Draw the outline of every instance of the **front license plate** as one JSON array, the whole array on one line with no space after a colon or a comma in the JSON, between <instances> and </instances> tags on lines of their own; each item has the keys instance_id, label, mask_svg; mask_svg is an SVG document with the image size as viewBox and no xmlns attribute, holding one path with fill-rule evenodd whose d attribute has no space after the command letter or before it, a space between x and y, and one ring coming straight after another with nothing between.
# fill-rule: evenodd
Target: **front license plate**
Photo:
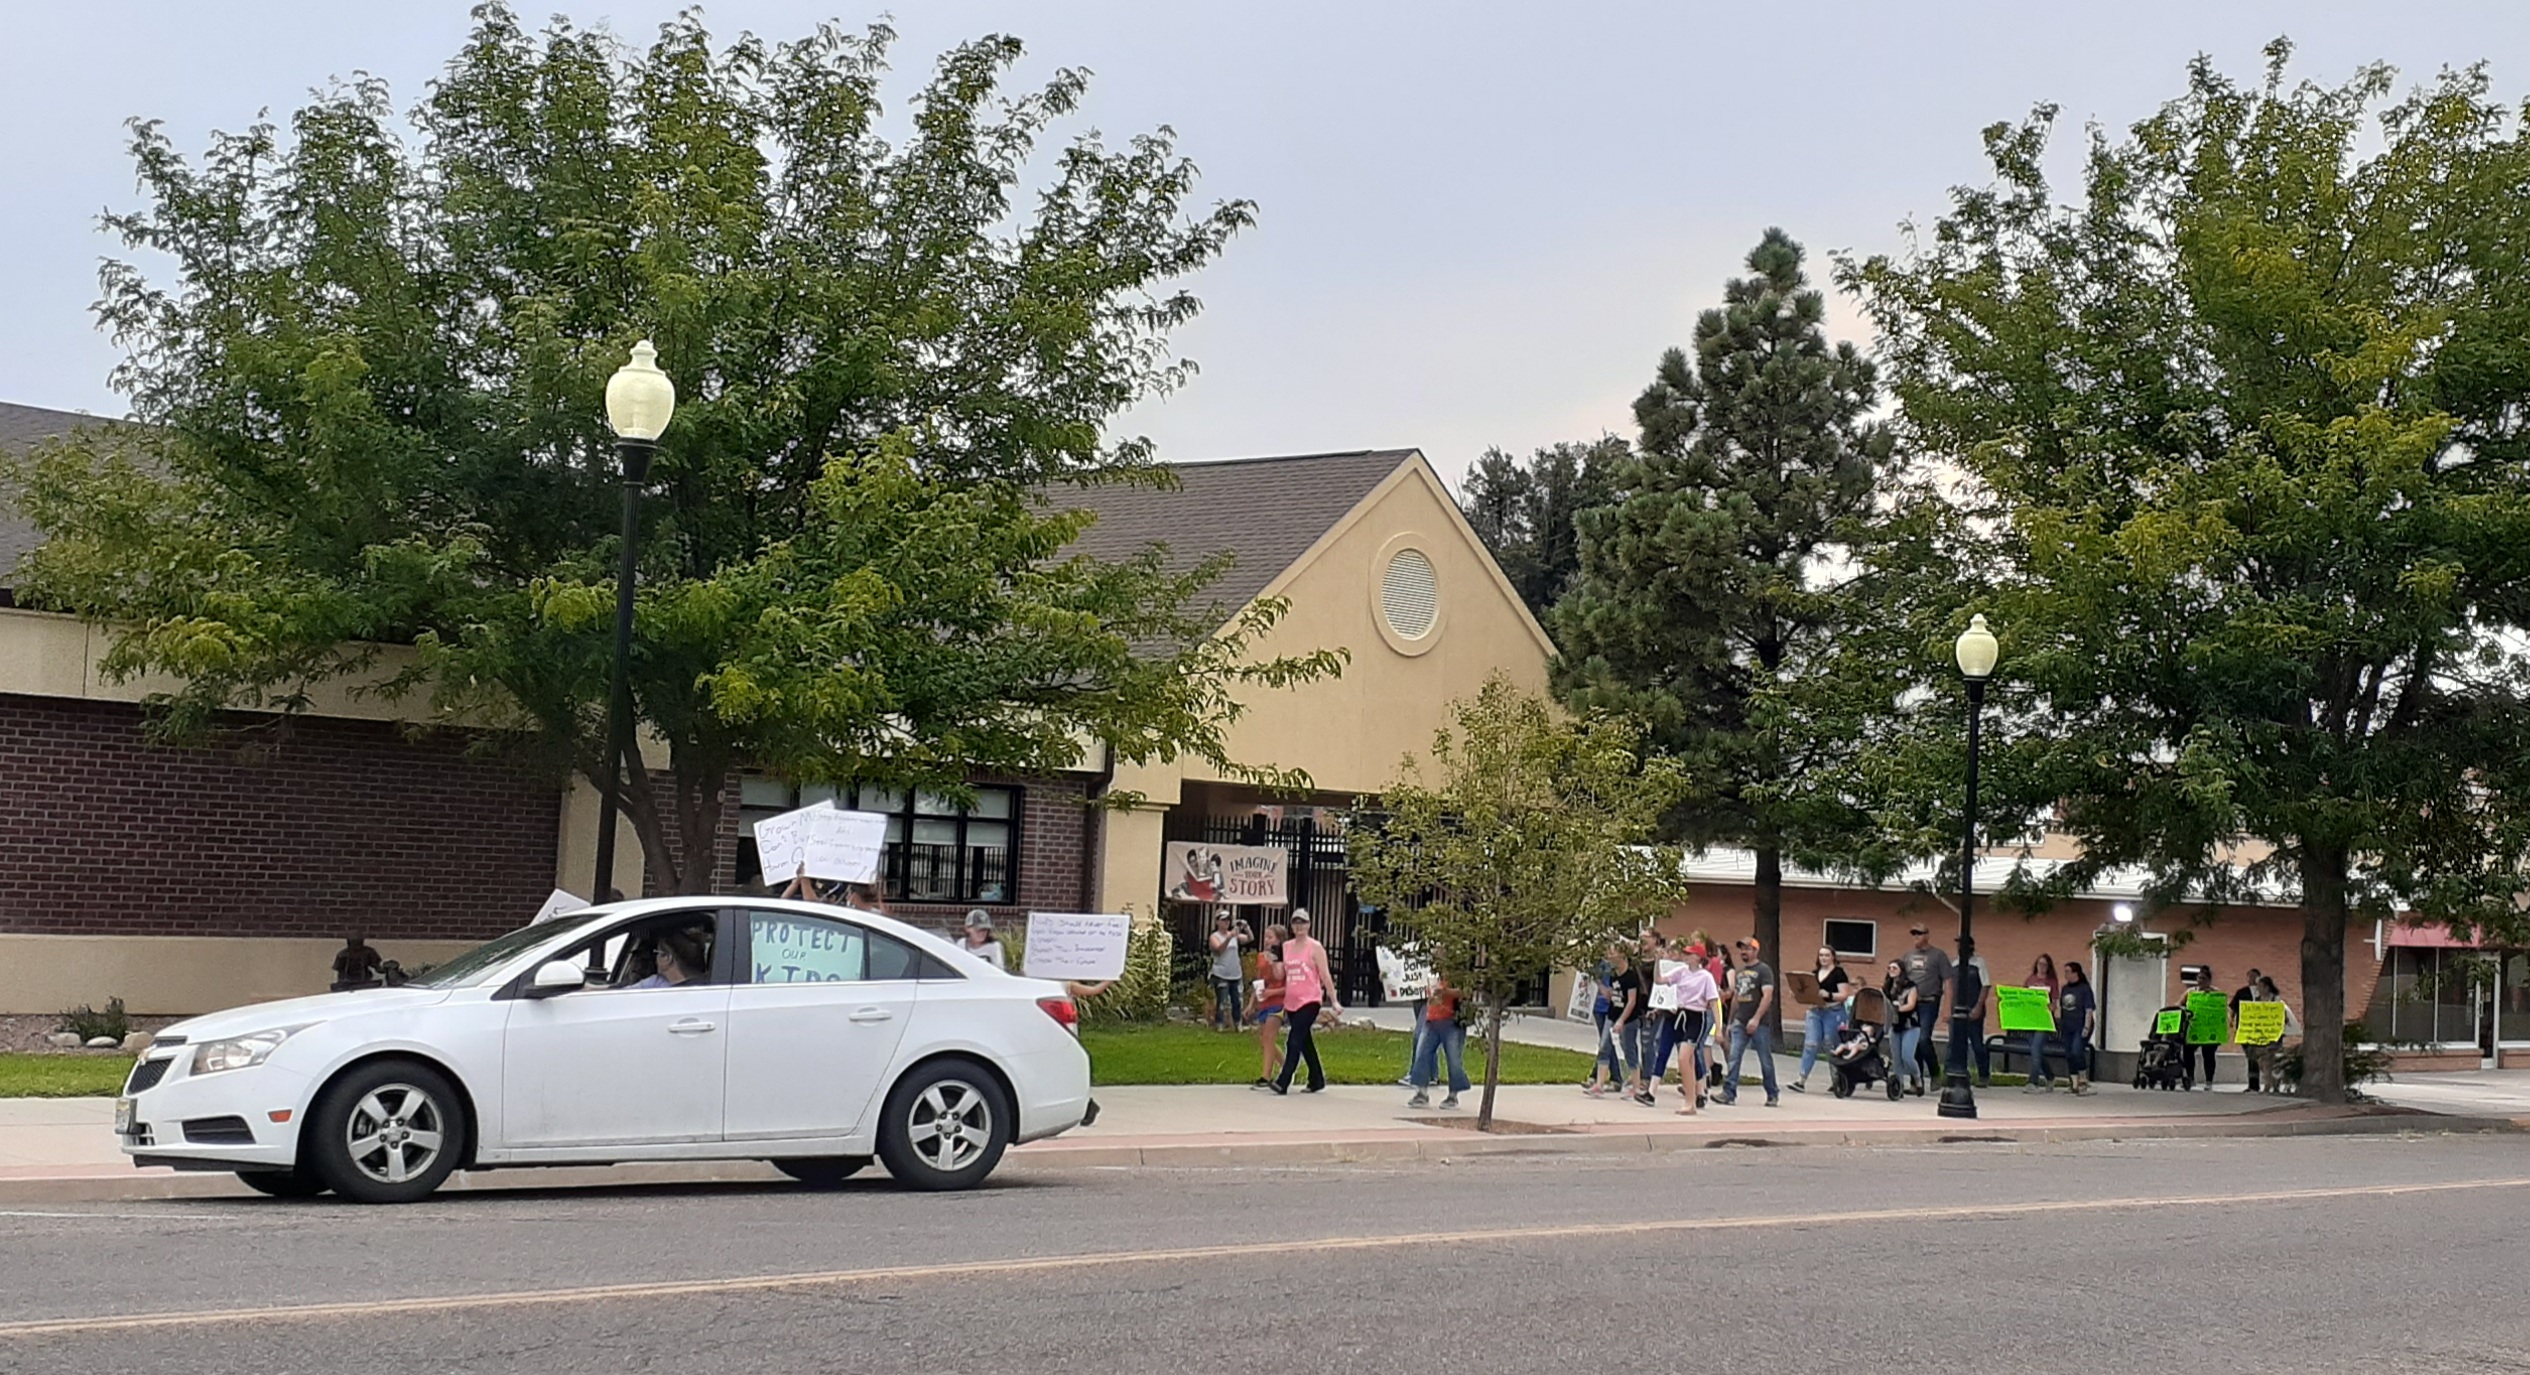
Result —
<instances>
[{"instance_id":1,"label":"front license plate","mask_svg":"<svg viewBox=\"0 0 2530 1375\"><path fill-rule=\"evenodd\" d=\"M134 1124L135 1106L133 1099L126 1097L117 1099L115 1111L115 1130L118 1135L129 1135Z\"/></svg>"}]
</instances>

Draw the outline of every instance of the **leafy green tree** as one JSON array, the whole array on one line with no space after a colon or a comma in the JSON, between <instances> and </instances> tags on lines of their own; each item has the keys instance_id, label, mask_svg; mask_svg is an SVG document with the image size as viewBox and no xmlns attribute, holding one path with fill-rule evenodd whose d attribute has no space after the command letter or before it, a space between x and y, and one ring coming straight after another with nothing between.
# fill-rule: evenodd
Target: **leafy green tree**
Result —
<instances>
[{"instance_id":1,"label":"leafy green tree","mask_svg":"<svg viewBox=\"0 0 2530 1375\"><path fill-rule=\"evenodd\" d=\"M1255 659L1276 604L1221 617L1194 606L1211 568L1173 576L1155 555L1103 567L1061 555L1089 517L1062 508L1067 485L1166 480L1143 440L1107 436L1109 418L1185 375L1165 341L1198 307L1180 285L1252 218L1245 201L1190 210L1195 173L1162 132L1113 149L1086 135L1042 163L1037 146L1085 90L1072 70L1031 93L1003 89L1020 45L994 37L954 49L915 98L902 143L879 136L887 28L716 46L690 11L640 53L559 20L538 37L490 4L408 126L374 81L325 92L289 122L217 137L196 166L146 122L132 140L148 205L108 221L139 258L106 267L101 319L129 353L117 376L143 426L54 448L23 472L28 509L50 536L27 570L28 597L120 625L109 668L175 674L170 727L199 728L232 706L301 707L315 683L375 673L376 644L418 645L420 666L388 683L437 721L463 714L518 728L560 768L604 777L618 482L601 392L636 338L651 337L683 396L644 501L633 693L641 726L666 744L664 775L633 771L625 806L654 868L673 889L703 890L733 768L958 787L970 770L1027 771L1072 765L1088 740L1135 759L1191 753L1225 768L1224 731L1242 692L1333 671L1333 655Z\"/></svg>"},{"instance_id":2,"label":"leafy green tree","mask_svg":"<svg viewBox=\"0 0 2530 1375\"><path fill-rule=\"evenodd\" d=\"M2530 151L2479 70L2448 73L2394 101L2391 71L2372 66L2339 87L2287 84L2288 44L2277 42L2262 87L2241 87L2199 59L2184 94L2120 139L2093 136L2077 202L2066 206L2040 172L2054 110L1986 131L1996 181L1964 192L1911 253L1847 265L1879 326L1907 427L1966 479L1955 556L2005 640L2001 676L2021 694L2016 749L2087 853L2068 882L2114 864L2148 865L2162 893L2234 898L2259 883L2299 895L2306 1092L2343 1097L2344 950L2349 914L2411 910L2518 932L2525 728L2521 643L2530 536L2523 416L2530 391L2522 246L2530 237Z\"/></svg>"},{"instance_id":3,"label":"leafy green tree","mask_svg":"<svg viewBox=\"0 0 2530 1375\"><path fill-rule=\"evenodd\" d=\"M1488 449L1470 469L1463 487L1462 509L1532 613L1544 620L1579 572L1579 514L1613 499L1618 471L1631 455L1625 440L1611 435L1589 443L1566 442L1538 449L1525 464L1498 448Z\"/></svg>"},{"instance_id":4,"label":"leafy green tree","mask_svg":"<svg viewBox=\"0 0 2530 1375\"><path fill-rule=\"evenodd\" d=\"M1428 759L1407 758L1396 780L1349 832L1348 861L1355 890L1366 904L1380 905L1438 974L1479 1009L1485 1059L1478 1129L1490 1130L1499 1071L1503 1018L1523 980L1543 969L1589 967L1616 939L1633 937L1671 910L1684 893L1678 852L1651 845L1660 815L1683 786L1674 762L1644 755L1637 727L1621 718L1574 719L1496 675L1474 696L1450 704L1454 725L1437 732Z\"/></svg>"},{"instance_id":5,"label":"leafy green tree","mask_svg":"<svg viewBox=\"0 0 2530 1375\"><path fill-rule=\"evenodd\" d=\"M1755 852L1754 934L1779 959L1782 859L1855 866L1878 842L1868 809L1832 781L1854 745L1870 682L1838 673L1837 638L1872 610L1842 579L1838 561L1867 524L1894 446L1885 427L1869 416L1878 396L1873 365L1850 344L1829 345L1823 326L1824 300L1803 274L1801 247L1771 228L1746 260L1752 275L1726 284L1723 305L1700 314L1691 354L1669 349L1635 408L1642 431L1638 457L1621 472L1618 499L1581 515L1581 574L1553 617L1564 655L1555 672L1557 691L1578 709L1622 711L1647 723L1654 746L1680 759L1695 787L1671 816L1670 833L1693 845L1742 844Z\"/></svg>"}]
</instances>

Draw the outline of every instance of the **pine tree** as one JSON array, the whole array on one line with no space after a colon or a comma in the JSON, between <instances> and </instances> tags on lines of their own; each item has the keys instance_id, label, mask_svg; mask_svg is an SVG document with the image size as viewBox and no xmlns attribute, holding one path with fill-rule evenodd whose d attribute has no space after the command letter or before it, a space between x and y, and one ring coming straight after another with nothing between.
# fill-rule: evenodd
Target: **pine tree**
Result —
<instances>
[{"instance_id":1,"label":"pine tree","mask_svg":"<svg viewBox=\"0 0 2530 1375\"><path fill-rule=\"evenodd\" d=\"M1469 470L1461 508L1532 612L1544 620L1570 585L1579 568L1577 519L1581 513L1612 500L1619 471L1631 455L1627 442L1612 434L1590 443L1565 442L1538 449L1525 464L1500 448L1488 449Z\"/></svg>"},{"instance_id":2,"label":"pine tree","mask_svg":"<svg viewBox=\"0 0 2530 1375\"><path fill-rule=\"evenodd\" d=\"M1874 843L1868 812L1823 780L1857 737L1840 719L1853 702L1855 682L1834 672L1835 636L1856 609L1836 581L1841 551L1866 519L1895 447L1885 427L1868 418L1878 393L1873 365L1850 344L1828 344L1822 294L1808 286L1799 245L1771 228L1746 260L1753 275L1727 283L1723 305L1699 316L1692 353L1669 349L1635 408L1642 439L1613 503L1580 516L1580 575L1552 619L1565 656L1556 669L1556 689L1575 709L1624 711L1646 722L1655 744L1684 763L1693 791L1668 817L1668 833L1689 845L1744 844L1757 856L1753 927L1769 958L1779 961L1782 860L1850 865Z\"/></svg>"}]
</instances>

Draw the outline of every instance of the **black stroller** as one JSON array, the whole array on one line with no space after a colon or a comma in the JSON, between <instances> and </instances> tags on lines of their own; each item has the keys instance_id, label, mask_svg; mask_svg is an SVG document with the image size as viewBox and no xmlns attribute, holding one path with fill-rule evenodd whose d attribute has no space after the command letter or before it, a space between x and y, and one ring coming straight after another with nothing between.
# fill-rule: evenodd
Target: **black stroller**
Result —
<instances>
[{"instance_id":1,"label":"black stroller","mask_svg":"<svg viewBox=\"0 0 2530 1375\"><path fill-rule=\"evenodd\" d=\"M2183 1080L2185 1047L2179 1030L2159 1031L2159 1022L2174 1020L2182 1010L2176 1006L2163 1009L2154 1031L2145 1037L2139 1048L2133 1087L2139 1090L2149 1088L2177 1090Z\"/></svg>"},{"instance_id":2,"label":"black stroller","mask_svg":"<svg viewBox=\"0 0 2530 1375\"><path fill-rule=\"evenodd\" d=\"M1847 1024L1828 1053L1832 1077L1830 1091L1837 1098L1848 1098L1859 1088L1867 1087L1876 1081L1886 1081L1893 1099L1899 1095L1897 1081L1889 1075L1884 1053L1885 1035L1880 1027L1866 1022L1854 1021Z\"/></svg>"}]
</instances>

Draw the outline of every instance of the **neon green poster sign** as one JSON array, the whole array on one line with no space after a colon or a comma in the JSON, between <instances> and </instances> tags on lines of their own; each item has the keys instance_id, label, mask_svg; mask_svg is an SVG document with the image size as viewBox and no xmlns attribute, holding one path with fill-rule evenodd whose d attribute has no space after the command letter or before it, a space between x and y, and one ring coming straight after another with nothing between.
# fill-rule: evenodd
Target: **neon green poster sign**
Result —
<instances>
[{"instance_id":1,"label":"neon green poster sign","mask_svg":"<svg viewBox=\"0 0 2530 1375\"><path fill-rule=\"evenodd\" d=\"M2217 991L2189 992L2185 1000L2186 1018L2186 1040L2188 1044L2222 1044L2229 1036L2229 1006L2227 996Z\"/></svg>"},{"instance_id":2,"label":"neon green poster sign","mask_svg":"<svg viewBox=\"0 0 2530 1375\"><path fill-rule=\"evenodd\" d=\"M2182 1013L2177 1009L2168 1009L2157 1013L2154 1030L2155 1034L2164 1036L2177 1035L2181 1028Z\"/></svg>"},{"instance_id":3,"label":"neon green poster sign","mask_svg":"<svg viewBox=\"0 0 2530 1375\"><path fill-rule=\"evenodd\" d=\"M2055 1027L2050 996L2046 989L1997 985L1996 996L2001 1030L2006 1032L2023 1031L2053 1031Z\"/></svg>"}]
</instances>

